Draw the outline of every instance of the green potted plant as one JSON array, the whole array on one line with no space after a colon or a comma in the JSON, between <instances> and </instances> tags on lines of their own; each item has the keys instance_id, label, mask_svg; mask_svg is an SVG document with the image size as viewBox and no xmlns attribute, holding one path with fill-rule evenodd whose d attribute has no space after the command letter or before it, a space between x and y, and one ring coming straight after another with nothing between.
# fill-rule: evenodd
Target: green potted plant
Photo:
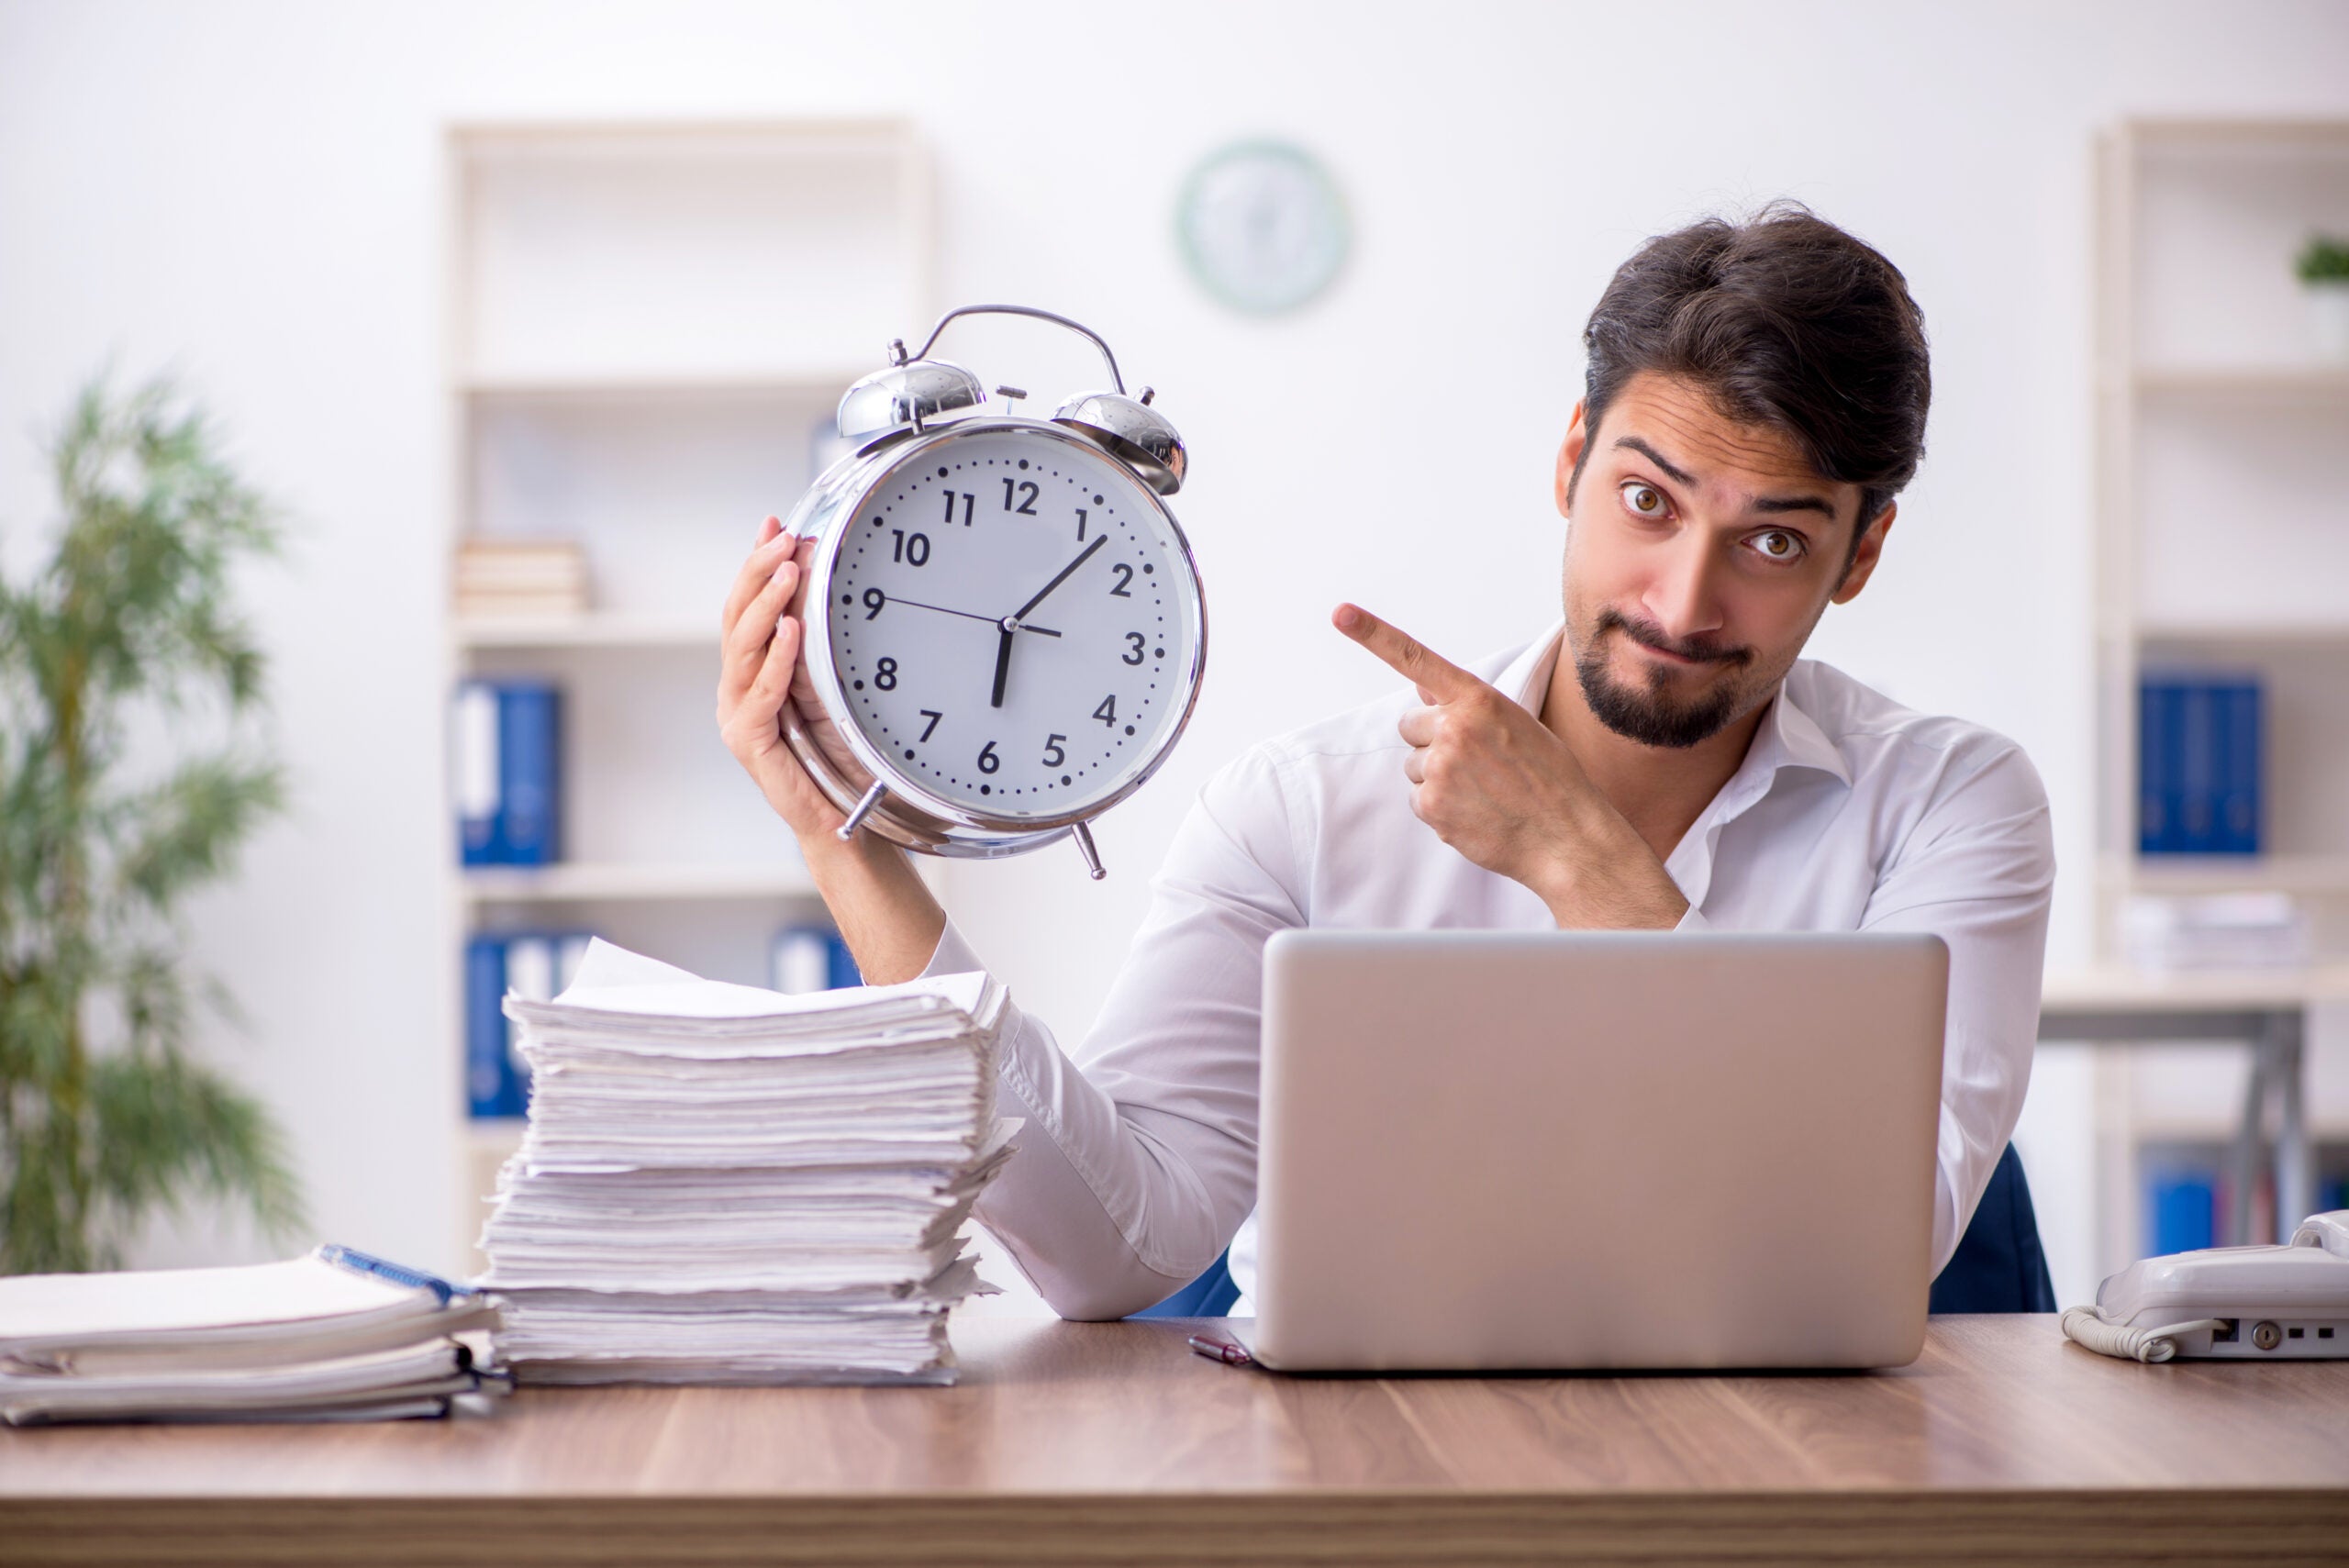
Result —
<instances>
[{"instance_id":1,"label":"green potted plant","mask_svg":"<svg viewBox=\"0 0 2349 1568\"><path fill-rule=\"evenodd\" d=\"M62 515L47 556L21 579L0 575L0 1272L78 1271L112 1264L140 1220L198 1194L240 1201L272 1235L298 1224L298 1199L275 1131L259 1103L190 1052L198 1015L226 1006L225 994L189 970L180 908L186 895L224 873L240 841L283 803L283 773L257 736L263 657L231 603L232 569L278 542L273 508L225 465L207 423L160 383L117 397L101 379L81 394L48 456Z\"/></svg>"},{"instance_id":2,"label":"green potted plant","mask_svg":"<svg viewBox=\"0 0 2349 1568\"><path fill-rule=\"evenodd\" d=\"M2296 270L2309 297L2319 350L2329 358L2349 361L2349 240L2322 234L2312 235L2297 258Z\"/></svg>"}]
</instances>

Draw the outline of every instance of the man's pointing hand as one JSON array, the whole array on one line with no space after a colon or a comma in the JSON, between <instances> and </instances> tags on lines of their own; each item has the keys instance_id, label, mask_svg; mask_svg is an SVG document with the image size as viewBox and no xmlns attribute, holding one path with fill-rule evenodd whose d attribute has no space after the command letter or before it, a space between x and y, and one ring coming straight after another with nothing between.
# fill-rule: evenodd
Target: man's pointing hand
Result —
<instances>
[{"instance_id":1,"label":"man's pointing hand","mask_svg":"<svg viewBox=\"0 0 2349 1568\"><path fill-rule=\"evenodd\" d=\"M1653 853L1590 782L1566 745L1522 706L1364 609L1346 603L1331 617L1336 628L1415 684L1423 706L1407 710L1397 728L1409 747L1403 770L1412 787L1411 809L1446 843L1475 864L1524 884L1542 897L1563 929L1667 929L1677 924L1688 906Z\"/></svg>"}]
</instances>

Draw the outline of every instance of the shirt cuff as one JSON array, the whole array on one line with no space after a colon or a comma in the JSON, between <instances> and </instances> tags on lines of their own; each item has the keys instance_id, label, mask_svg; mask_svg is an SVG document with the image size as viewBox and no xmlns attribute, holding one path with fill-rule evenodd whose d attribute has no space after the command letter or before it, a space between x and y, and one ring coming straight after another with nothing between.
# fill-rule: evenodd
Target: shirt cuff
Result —
<instances>
[{"instance_id":1,"label":"shirt cuff","mask_svg":"<svg viewBox=\"0 0 2349 1568\"><path fill-rule=\"evenodd\" d=\"M918 979L927 979L944 975L983 971L985 966L950 918L946 923L932 955Z\"/></svg>"},{"instance_id":2,"label":"shirt cuff","mask_svg":"<svg viewBox=\"0 0 2349 1568\"><path fill-rule=\"evenodd\" d=\"M1674 929L1677 931L1706 931L1709 929L1709 925L1698 907L1691 903Z\"/></svg>"}]
</instances>

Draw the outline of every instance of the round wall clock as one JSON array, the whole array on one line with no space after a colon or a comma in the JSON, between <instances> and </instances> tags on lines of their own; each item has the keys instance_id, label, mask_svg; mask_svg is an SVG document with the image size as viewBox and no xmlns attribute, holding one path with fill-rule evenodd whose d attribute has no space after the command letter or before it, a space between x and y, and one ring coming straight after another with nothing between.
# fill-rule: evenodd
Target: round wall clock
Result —
<instances>
[{"instance_id":1,"label":"round wall clock","mask_svg":"<svg viewBox=\"0 0 2349 1568\"><path fill-rule=\"evenodd\" d=\"M1189 176L1179 197L1176 217L1178 241L1193 275L1212 295L1235 309L1262 316L1282 313L1300 306L1322 292L1341 269L1352 237L1346 209L1336 186L1318 161L1296 145L1254 139L1211 153Z\"/></svg>"}]
</instances>

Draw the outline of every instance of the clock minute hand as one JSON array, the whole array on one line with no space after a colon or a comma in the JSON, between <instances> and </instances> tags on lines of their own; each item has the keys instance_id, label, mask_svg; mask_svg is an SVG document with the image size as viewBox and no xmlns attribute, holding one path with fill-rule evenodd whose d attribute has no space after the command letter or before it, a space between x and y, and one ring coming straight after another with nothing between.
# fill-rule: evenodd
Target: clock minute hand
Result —
<instances>
[{"instance_id":1,"label":"clock minute hand","mask_svg":"<svg viewBox=\"0 0 2349 1568\"><path fill-rule=\"evenodd\" d=\"M1097 539L1063 567L1018 610L999 622L1000 638L990 701L991 706L1000 708L1003 705L1010 657L1016 634L1022 628L1022 618L1052 593L1108 541L1105 533Z\"/></svg>"},{"instance_id":2,"label":"clock minute hand","mask_svg":"<svg viewBox=\"0 0 2349 1568\"><path fill-rule=\"evenodd\" d=\"M1108 536L1104 534L1097 537L1008 619L1011 622L1019 622L1097 551L1108 542Z\"/></svg>"}]
</instances>

